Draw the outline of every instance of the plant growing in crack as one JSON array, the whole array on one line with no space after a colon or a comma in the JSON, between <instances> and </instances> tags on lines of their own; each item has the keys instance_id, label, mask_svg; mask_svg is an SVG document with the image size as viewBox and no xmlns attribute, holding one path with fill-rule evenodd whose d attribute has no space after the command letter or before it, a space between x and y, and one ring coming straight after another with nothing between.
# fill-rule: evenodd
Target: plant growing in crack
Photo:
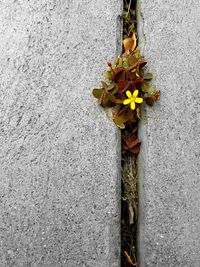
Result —
<instances>
[{"instance_id":1,"label":"plant growing in crack","mask_svg":"<svg viewBox=\"0 0 200 267\"><path fill-rule=\"evenodd\" d=\"M153 87L147 82L152 79L152 74L144 72L144 67L147 63L140 57L139 49L132 46L132 43L130 47L124 47L125 53L115 59L114 63L108 62L109 69L105 72L106 81L102 81L102 87L99 89L93 89L93 93L94 97L98 99L100 105L104 107L108 107L112 108L113 112L113 120L116 125L121 129L127 130L128 128L128 132L123 130L122 138L127 141L136 138L136 129L138 122L141 118L141 106L145 103L149 105L153 105L156 100L161 96L159 91L152 90ZM129 150L134 154L138 154L140 149L133 149ZM135 146L139 147L138 146L139 141L135 142Z\"/></svg>"},{"instance_id":2,"label":"plant growing in crack","mask_svg":"<svg viewBox=\"0 0 200 267\"><path fill-rule=\"evenodd\" d=\"M112 109L112 114L113 122L121 129L122 143L122 202L121 235L122 267L137 266L136 251L136 235L138 211L137 173L137 156L140 151L140 146L141 142L138 138L138 124L141 119L141 109L143 105L153 106L160 96L160 91L155 90L155 87L151 85L152 74L147 72L145 68L147 62L141 57L139 48L137 46L137 41L135 28L136 22L136 0L131 0L128 2L124 0L123 27L123 51L122 55L117 56L114 62L108 62L108 69L105 73L105 81L101 82L102 86L98 89L93 89L93 96L98 99L99 104L103 107L107 107Z\"/></svg>"}]
</instances>

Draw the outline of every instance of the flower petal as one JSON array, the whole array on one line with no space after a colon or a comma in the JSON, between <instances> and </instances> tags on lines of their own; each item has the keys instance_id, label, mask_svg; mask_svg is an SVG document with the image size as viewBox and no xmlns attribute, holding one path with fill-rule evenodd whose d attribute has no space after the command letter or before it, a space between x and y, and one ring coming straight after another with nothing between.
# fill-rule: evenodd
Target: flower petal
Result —
<instances>
[{"instance_id":1,"label":"flower petal","mask_svg":"<svg viewBox=\"0 0 200 267\"><path fill-rule=\"evenodd\" d=\"M129 105L127 104L131 103L131 99L127 99L123 101L124 106L125 105Z\"/></svg>"},{"instance_id":2,"label":"flower petal","mask_svg":"<svg viewBox=\"0 0 200 267\"><path fill-rule=\"evenodd\" d=\"M132 98L132 95L130 91L128 90L127 89L126 94L128 98Z\"/></svg>"},{"instance_id":3,"label":"flower petal","mask_svg":"<svg viewBox=\"0 0 200 267\"><path fill-rule=\"evenodd\" d=\"M135 102L138 103L142 103L143 102L143 98L135 98Z\"/></svg>"},{"instance_id":4,"label":"flower petal","mask_svg":"<svg viewBox=\"0 0 200 267\"><path fill-rule=\"evenodd\" d=\"M136 89L133 93L133 96L134 98L138 96L139 91L137 90Z\"/></svg>"},{"instance_id":5,"label":"flower petal","mask_svg":"<svg viewBox=\"0 0 200 267\"><path fill-rule=\"evenodd\" d=\"M136 70L136 77L140 78L140 76L138 72Z\"/></svg>"},{"instance_id":6,"label":"flower petal","mask_svg":"<svg viewBox=\"0 0 200 267\"><path fill-rule=\"evenodd\" d=\"M133 100L130 105L131 109L134 110L135 108L135 102Z\"/></svg>"}]
</instances>

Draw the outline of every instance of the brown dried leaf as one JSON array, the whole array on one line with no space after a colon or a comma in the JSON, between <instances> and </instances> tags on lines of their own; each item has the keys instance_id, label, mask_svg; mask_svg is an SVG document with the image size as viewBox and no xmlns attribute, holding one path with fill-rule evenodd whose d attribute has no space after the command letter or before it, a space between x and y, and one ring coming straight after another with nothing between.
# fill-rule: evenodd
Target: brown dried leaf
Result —
<instances>
[{"instance_id":1,"label":"brown dried leaf","mask_svg":"<svg viewBox=\"0 0 200 267\"><path fill-rule=\"evenodd\" d=\"M136 115L138 119L141 119L141 111L139 107L137 107L136 110Z\"/></svg>"},{"instance_id":2,"label":"brown dried leaf","mask_svg":"<svg viewBox=\"0 0 200 267\"><path fill-rule=\"evenodd\" d=\"M137 266L137 263L134 263L127 251L125 251L124 254L129 264L131 264L133 266Z\"/></svg>"},{"instance_id":3,"label":"brown dried leaf","mask_svg":"<svg viewBox=\"0 0 200 267\"><path fill-rule=\"evenodd\" d=\"M134 51L136 47L137 40L136 38L135 31L132 36L132 37L125 38L123 41L124 48L125 52L130 51Z\"/></svg>"}]
</instances>

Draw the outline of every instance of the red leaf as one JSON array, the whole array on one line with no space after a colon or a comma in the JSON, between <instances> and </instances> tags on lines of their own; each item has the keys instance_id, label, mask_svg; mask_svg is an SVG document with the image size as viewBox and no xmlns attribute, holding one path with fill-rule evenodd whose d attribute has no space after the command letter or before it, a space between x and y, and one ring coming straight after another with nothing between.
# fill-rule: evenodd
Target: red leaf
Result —
<instances>
[{"instance_id":1,"label":"red leaf","mask_svg":"<svg viewBox=\"0 0 200 267\"><path fill-rule=\"evenodd\" d=\"M132 148L141 142L139 140L137 137L138 136L132 135L130 136L126 139L124 140L126 144L126 145L128 148Z\"/></svg>"},{"instance_id":2,"label":"red leaf","mask_svg":"<svg viewBox=\"0 0 200 267\"><path fill-rule=\"evenodd\" d=\"M137 69L137 73L138 72L148 63L144 61L139 61L137 64L136 71Z\"/></svg>"},{"instance_id":3,"label":"red leaf","mask_svg":"<svg viewBox=\"0 0 200 267\"><path fill-rule=\"evenodd\" d=\"M121 67L113 69L113 73L110 78L110 80L117 82L119 80L125 80L125 69Z\"/></svg>"},{"instance_id":4,"label":"red leaf","mask_svg":"<svg viewBox=\"0 0 200 267\"><path fill-rule=\"evenodd\" d=\"M138 78L137 78L132 81L131 80L132 84L138 84L143 83L144 79L145 78L140 78L142 77Z\"/></svg>"},{"instance_id":5,"label":"red leaf","mask_svg":"<svg viewBox=\"0 0 200 267\"><path fill-rule=\"evenodd\" d=\"M140 151L140 144L138 144L138 145L130 149L129 149L133 154L138 155Z\"/></svg>"},{"instance_id":6,"label":"red leaf","mask_svg":"<svg viewBox=\"0 0 200 267\"><path fill-rule=\"evenodd\" d=\"M140 143L141 143L137 137L137 136L133 134L134 135L132 135L128 137L124 137L123 140L123 149L131 151L134 154L138 154L140 150Z\"/></svg>"},{"instance_id":7,"label":"red leaf","mask_svg":"<svg viewBox=\"0 0 200 267\"><path fill-rule=\"evenodd\" d=\"M118 84L118 89L121 91L126 87L129 82L129 81L124 80L120 80L119 82L118 80L117 86Z\"/></svg>"}]
</instances>

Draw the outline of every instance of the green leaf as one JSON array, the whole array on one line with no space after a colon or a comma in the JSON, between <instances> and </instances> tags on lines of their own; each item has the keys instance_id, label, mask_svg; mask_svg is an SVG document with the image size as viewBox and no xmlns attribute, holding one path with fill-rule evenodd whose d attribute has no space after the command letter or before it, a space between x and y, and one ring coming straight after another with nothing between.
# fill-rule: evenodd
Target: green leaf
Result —
<instances>
[{"instance_id":1,"label":"green leaf","mask_svg":"<svg viewBox=\"0 0 200 267\"><path fill-rule=\"evenodd\" d=\"M93 93L92 91L94 97L98 99L100 99L101 96L104 90L102 89L93 89Z\"/></svg>"},{"instance_id":2,"label":"green leaf","mask_svg":"<svg viewBox=\"0 0 200 267\"><path fill-rule=\"evenodd\" d=\"M132 121L133 115L133 114L132 110L128 107L128 108L123 109L114 114L113 115L113 120L116 125L120 128L123 129L125 128L125 124L128 122ZM116 101L118 101L117 99Z\"/></svg>"},{"instance_id":3,"label":"green leaf","mask_svg":"<svg viewBox=\"0 0 200 267\"><path fill-rule=\"evenodd\" d=\"M141 59L140 52L140 51L138 47L134 50L134 54L137 60L140 60Z\"/></svg>"},{"instance_id":4,"label":"green leaf","mask_svg":"<svg viewBox=\"0 0 200 267\"><path fill-rule=\"evenodd\" d=\"M144 77L145 80L152 80L153 78L153 74L151 73L144 73L143 77Z\"/></svg>"},{"instance_id":5,"label":"green leaf","mask_svg":"<svg viewBox=\"0 0 200 267\"><path fill-rule=\"evenodd\" d=\"M148 83L144 81L141 88L142 88L142 91L149 94L150 95L152 95L156 93L157 92L156 87L155 85L148 84Z\"/></svg>"},{"instance_id":6,"label":"green leaf","mask_svg":"<svg viewBox=\"0 0 200 267\"><path fill-rule=\"evenodd\" d=\"M105 78L109 80L112 75L112 71L110 70L109 70L105 72Z\"/></svg>"},{"instance_id":7,"label":"green leaf","mask_svg":"<svg viewBox=\"0 0 200 267\"><path fill-rule=\"evenodd\" d=\"M106 89L108 85L107 84L106 82L102 81L101 80L102 86L105 90Z\"/></svg>"},{"instance_id":8,"label":"green leaf","mask_svg":"<svg viewBox=\"0 0 200 267\"><path fill-rule=\"evenodd\" d=\"M117 126L118 127L121 129L124 129L125 127L123 116L116 116L113 120L114 122Z\"/></svg>"},{"instance_id":9,"label":"green leaf","mask_svg":"<svg viewBox=\"0 0 200 267\"><path fill-rule=\"evenodd\" d=\"M115 88L116 86L116 84L114 83L112 83L106 86L108 87L104 88L108 91L109 91Z\"/></svg>"},{"instance_id":10,"label":"green leaf","mask_svg":"<svg viewBox=\"0 0 200 267\"><path fill-rule=\"evenodd\" d=\"M134 28L135 30L134 24L131 24L128 29L129 35L132 33L136 32L135 31Z\"/></svg>"},{"instance_id":11,"label":"green leaf","mask_svg":"<svg viewBox=\"0 0 200 267\"><path fill-rule=\"evenodd\" d=\"M105 89L108 93L109 92L114 95L117 91L117 84L116 84L113 82L109 84L108 84L103 81L101 81L102 85L103 88L101 89Z\"/></svg>"},{"instance_id":12,"label":"green leaf","mask_svg":"<svg viewBox=\"0 0 200 267\"><path fill-rule=\"evenodd\" d=\"M125 61L124 59L123 66L124 67L129 67L129 63L127 59Z\"/></svg>"},{"instance_id":13,"label":"green leaf","mask_svg":"<svg viewBox=\"0 0 200 267\"><path fill-rule=\"evenodd\" d=\"M130 55L127 60L128 60L128 62L129 66L133 66L137 61L137 59L134 55Z\"/></svg>"},{"instance_id":14,"label":"green leaf","mask_svg":"<svg viewBox=\"0 0 200 267\"><path fill-rule=\"evenodd\" d=\"M104 91L101 103L102 106L104 107L108 106L109 102L110 99L108 93L107 95L105 91Z\"/></svg>"},{"instance_id":15,"label":"green leaf","mask_svg":"<svg viewBox=\"0 0 200 267\"><path fill-rule=\"evenodd\" d=\"M113 96L118 90L117 84L110 92Z\"/></svg>"},{"instance_id":16,"label":"green leaf","mask_svg":"<svg viewBox=\"0 0 200 267\"><path fill-rule=\"evenodd\" d=\"M151 90L153 90L149 93L151 94L155 94L157 92L156 85L151 85Z\"/></svg>"}]
</instances>

